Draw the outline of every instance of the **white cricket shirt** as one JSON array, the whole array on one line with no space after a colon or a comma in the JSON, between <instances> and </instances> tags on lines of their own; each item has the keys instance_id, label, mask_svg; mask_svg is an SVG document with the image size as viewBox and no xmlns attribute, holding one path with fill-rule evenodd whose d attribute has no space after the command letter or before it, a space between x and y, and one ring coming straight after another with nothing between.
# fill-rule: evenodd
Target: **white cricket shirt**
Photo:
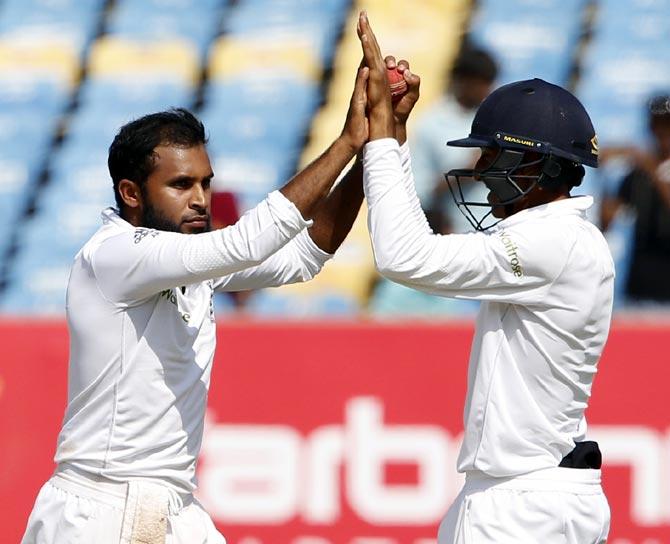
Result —
<instances>
[{"instance_id":1,"label":"white cricket shirt","mask_svg":"<svg viewBox=\"0 0 670 544\"><path fill-rule=\"evenodd\" d=\"M403 284L435 295L483 301L477 318L468 371L468 388L464 414L464 439L457 466L460 472L477 470L499 478L557 466L563 457L573 449L574 443L585 439L586 425L584 416L598 362L609 332L612 308L614 268L609 249L600 231L586 219L586 211L593 202L591 197L575 197L524 210L511 216L486 233L435 235L429 228L414 191L408 149L390 138L369 142L364 149L364 185L369 211L368 221L377 268L384 276Z\"/></svg>"},{"instance_id":2,"label":"white cricket shirt","mask_svg":"<svg viewBox=\"0 0 670 544\"><path fill-rule=\"evenodd\" d=\"M68 285L66 308L70 339L68 403L55 459L61 468L71 466L81 471L119 481L135 478L157 478L179 492L190 493L195 487L195 465L201 444L206 402L216 338L212 298L214 290L238 290L273 286L312 279L330 256L315 246L306 229L312 223L304 221L296 207L279 192L274 192L232 226L208 233L188 235L133 227L110 209L103 212L103 225L76 255Z\"/></svg>"}]
</instances>

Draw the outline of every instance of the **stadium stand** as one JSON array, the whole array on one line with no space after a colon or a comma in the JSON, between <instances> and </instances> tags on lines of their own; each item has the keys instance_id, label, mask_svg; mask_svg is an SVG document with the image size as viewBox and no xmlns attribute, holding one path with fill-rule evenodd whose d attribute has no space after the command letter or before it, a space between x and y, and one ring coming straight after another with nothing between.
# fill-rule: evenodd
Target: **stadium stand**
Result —
<instances>
[{"instance_id":1,"label":"stadium stand","mask_svg":"<svg viewBox=\"0 0 670 544\"><path fill-rule=\"evenodd\" d=\"M614 0L601 0L595 4L590 38L584 49L580 64L580 76L575 91L590 113L598 134L600 147L615 146L635 146L643 148L649 143L646 125L646 102L653 93L670 89L670 73L667 69L670 59L670 2L666 0L634 0L630 2L618 2ZM607 234L618 271L616 282L619 303L623 302L623 286L628 275L634 231L634 219L627 216L618 219ZM596 171L588 171L582 190L597 197L597 202L604 193L615 194L628 165L623 162L613 161ZM597 205L594 214L598 213Z\"/></svg>"},{"instance_id":2,"label":"stadium stand","mask_svg":"<svg viewBox=\"0 0 670 544\"><path fill-rule=\"evenodd\" d=\"M424 1L414 3L410 11L402 1L387 1L354 2L348 13L346 29L355 29L357 13L364 8L374 17L375 30L382 41L385 53L412 60L412 68L419 74L434 74L436 77L423 77L422 100L417 106L418 110L437 96L443 86L442 75L459 47L461 30L468 11L466 1ZM280 289L257 292L249 301L250 307L264 313L274 314L287 311L299 317L311 317L321 315L341 318L357 315L366 307L371 287L376 277L366 224L366 212L363 208L350 234L335 257L313 281L305 284L287 286ZM353 80L361 57L359 41L353 31L344 34L334 56L332 74L326 93L326 102L313 119L309 133L309 139L299 162L303 167L316 157L340 132L349 101Z\"/></svg>"},{"instance_id":3,"label":"stadium stand","mask_svg":"<svg viewBox=\"0 0 670 544\"><path fill-rule=\"evenodd\" d=\"M0 255L5 256L12 251L12 238L10 233L23 221L22 215L30 200L31 191L46 163L52 139L61 113L68 103L78 75L79 59L73 48L66 44L58 43L49 45L41 42L15 42L0 34L0 117L1 135L0 162L3 166L0 181L0 231L5 233L0 240ZM2 281L6 280L6 265L2 265Z\"/></svg>"},{"instance_id":4,"label":"stadium stand","mask_svg":"<svg viewBox=\"0 0 670 544\"><path fill-rule=\"evenodd\" d=\"M599 130L601 145L627 145L646 139L646 133L644 109L646 100L653 92L670 88L670 73L667 69L670 59L670 2L664 0L621 2L602 0L597 6L592 32L593 36L585 51L582 61L580 80L576 89Z\"/></svg>"},{"instance_id":5,"label":"stadium stand","mask_svg":"<svg viewBox=\"0 0 670 544\"><path fill-rule=\"evenodd\" d=\"M270 39L259 40L252 37L228 35L214 43L210 57L208 83L204 90L204 105L201 116L210 133L210 149L216 173L215 189L236 191L243 211L254 205L269 191L277 187L293 173L309 121L320 100L319 84L323 68L318 57L302 43L287 42L279 44Z\"/></svg>"},{"instance_id":6,"label":"stadium stand","mask_svg":"<svg viewBox=\"0 0 670 544\"><path fill-rule=\"evenodd\" d=\"M100 14L106 0L5 0L0 7L0 35L9 42L36 45L43 44L51 46L57 45L69 47L82 55L99 30Z\"/></svg>"},{"instance_id":7,"label":"stadium stand","mask_svg":"<svg viewBox=\"0 0 670 544\"><path fill-rule=\"evenodd\" d=\"M191 106L200 74L200 64L195 46L178 38L156 42L134 41L115 36L105 36L92 43L86 62L86 77L77 91L77 107L65 117L63 142L55 148L48 162L48 183L40 187L33 206L36 213L16 232L15 241L18 250L6 274L8 285L2 305L15 312L62 313L67 274L72 258L84 242L99 225L100 211L114 202L106 164L107 149L118 127L134 117L175 105ZM54 119L66 113L67 98L53 110Z\"/></svg>"},{"instance_id":8,"label":"stadium stand","mask_svg":"<svg viewBox=\"0 0 670 544\"><path fill-rule=\"evenodd\" d=\"M357 12L364 7L371 14L385 51L411 60L414 71L422 75L422 99L417 109L426 107L446 88L444 78L464 36L492 50L503 64L499 83L536 76L573 88L592 114L602 144L631 144L645 139L642 108L650 91L670 87L669 60L670 0L557 0L496 2L492 0L420 0L409 5L399 0L235 0L4 0L0 5L0 209L0 311L7 313L61 313L67 270L74 254L98 224L100 210L114 202L106 167L107 148L119 126L134 117L171 106L193 107L208 127L215 171L214 190L231 191L243 212L313 159L340 132L360 51L353 29ZM257 292L250 297L245 310L253 316L357 316L365 309L375 274L363 210L348 240L316 280L307 284ZM633 221L623 218L611 228L612 246L621 268L626 267ZM603 190L612 190L622 167L610 163L600 176L589 175L580 191L598 194Z\"/></svg>"},{"instance_id":9,"label":"stadium stand","mask_svg":"<svg viewBox=\"0 0 670 544\"><path fill-rule=\"evenodd\" d=\"M111 13L106 28L109 35L137 42L147 42L152 43L162 41L167 37L172 40L178 39L188 42L196 49L201 60L204 59L211 41L216 32L222 9L226 10L226 3L219 0L151 0L137 1L125 0L120 2Z\"/></svg>"},{"instance_id":10,"label":"stadium stand","mask_svg":"<svg viewBox=\"0 0 670 544\"><path fill-rule=\"evenodd\" d=\"M470 30L470 37L475 44L494 51L500 63L499 84L536 77L561 85L568 83L576 46L580 36L585 5L585 0L544 0L539 2L526 0L514 0L503 2L492 0L480 0L475 11Z\"/></svg>"}]
</instances>

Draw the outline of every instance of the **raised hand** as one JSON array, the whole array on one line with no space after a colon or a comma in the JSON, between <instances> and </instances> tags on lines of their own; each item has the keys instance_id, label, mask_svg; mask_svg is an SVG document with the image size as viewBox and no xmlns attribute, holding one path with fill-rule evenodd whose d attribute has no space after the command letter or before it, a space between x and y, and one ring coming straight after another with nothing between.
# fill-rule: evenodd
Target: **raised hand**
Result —
<instances>
[{"instance_id":1,"label":"raised hand","mask_svg":"<svg viewBox=\"0 0 670 544\"><path fill-rule=\"evenodd\" d=\"M345 123L342 132L341 137L350 148L354 155L359 152L368 139L369 135L369 129L368 120L366 116L367 97L366 86L369 74L369 69L361 63L361 67L359 67Z\"/></svg>"},{"instance_id":2,"label":"raised hand","mask_svg":"<svg viewBox=\"0 0 670 544\"><path fill-rule=\"evenodd\" d=\"M392 106L390 91L388 86L387 71L377 40L370 26L366 12L362 11L359 15L357 30L362 47L365 66L369 67L369 73L367 85L367 98L369 125L369 139L373 140L382 138L395 137L395 121Z\"/></svg>"},{"instance_id":3,"label":"raised hand","mask_svg":"<svg viewBox=\"0 0 670 544\"><path fill-rule=\"evenodd\" d=\"M384 60L385 64L388 69L396 68L403 76L408 85L408 89L401 99L393 104L393 109L395 125L395 134L396 138L401 145L406 141L406 123L411 112L419 97L420 77L416 74L410 71L409 61L403 60L396 62L395 56L387 56Z\"/></svg>"}]
</instances>

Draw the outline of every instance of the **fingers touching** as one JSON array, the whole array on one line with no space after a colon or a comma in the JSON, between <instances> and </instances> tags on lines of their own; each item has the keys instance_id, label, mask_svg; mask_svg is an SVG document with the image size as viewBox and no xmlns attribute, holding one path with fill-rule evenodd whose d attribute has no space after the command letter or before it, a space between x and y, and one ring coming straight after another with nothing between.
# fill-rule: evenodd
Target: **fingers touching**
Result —
<instances>
[{"instance_id":1,"label":"fingers touching","mask_svg":"<svg viewBox=\"0 0 670 544\"><path fill-rule=\"evenodd\" d=\"M353 93L351 99L351 106L364 113L367 102L367 82L369 75L369 69L366 65L358 68L358 70Z\"/></svg>"},{"instance_id":2,"label":"fingers touching","mask_svg":"<svg viewBox=\"0 0 670 544\"><path fill-rule=\"evenodd\" d=\"M357 30L362 46L365 63L372 69L379 69L383 64L381 52L376 38L370 26L367 15L367 12L362 11L359 15Z\"/></svg>"}]
</instances>

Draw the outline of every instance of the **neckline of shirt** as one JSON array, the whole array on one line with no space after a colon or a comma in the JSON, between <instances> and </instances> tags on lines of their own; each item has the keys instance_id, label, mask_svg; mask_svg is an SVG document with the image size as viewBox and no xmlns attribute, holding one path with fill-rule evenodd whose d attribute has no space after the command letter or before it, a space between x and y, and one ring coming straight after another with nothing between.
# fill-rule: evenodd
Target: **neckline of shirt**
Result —
<instances>
[{"instance_id":1,"label":"neckline of shirt","mask_svg":"<svg viewBox=\"0 0 670 544\"><path fill-rule=\"evenodd\" d=\"M544 216L567 215L580 215L585 216L586 210L590 208L593 204L593 197L588 195L580 195L564 199L558 200L530 208L524 209L501 221L495 226L494 231L518 224L531 218L535 218Z\"/></svg>"},{"instance_id":2,"label":"neckline of shirt","mask_svg":"<svg viewBox=\"0 0 670 544\"><path fill-rule=\"evenodd\" d=\"M123 228L127 230L133 230L136 228L121 217L116 209L112 207L105 208L101 213L103 224L112 223L117 226Z\"/></svg>"}]
</instances>

